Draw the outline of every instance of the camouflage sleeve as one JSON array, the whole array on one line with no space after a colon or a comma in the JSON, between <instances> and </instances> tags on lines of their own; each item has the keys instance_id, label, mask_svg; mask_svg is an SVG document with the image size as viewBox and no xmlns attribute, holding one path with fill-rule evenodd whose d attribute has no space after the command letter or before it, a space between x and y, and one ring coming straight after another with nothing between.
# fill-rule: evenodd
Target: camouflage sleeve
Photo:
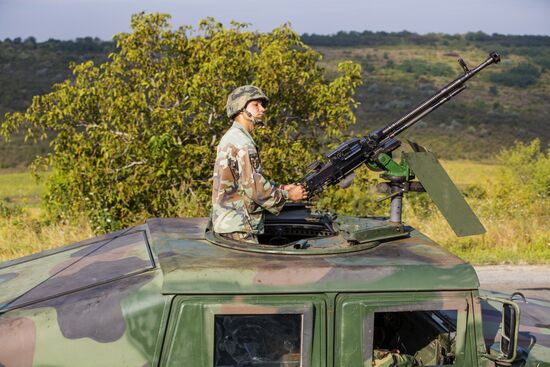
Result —
<instances>
[{"instance_id":1,"label":"camouflage sleeve","mask_svg":"<svg viewBox=\"0 0 550 367\"><path fill-rule=\"evenodd\" d=\"M245 147L244 149L240 149L237 154L237 158L239 173L239 180L244 193L258 205L274 214L278 214L281 210L288 198L287 191L279 189L271 182L263 176L258 153L255 148L249 147Z\"/></svg>"}]
</instances>

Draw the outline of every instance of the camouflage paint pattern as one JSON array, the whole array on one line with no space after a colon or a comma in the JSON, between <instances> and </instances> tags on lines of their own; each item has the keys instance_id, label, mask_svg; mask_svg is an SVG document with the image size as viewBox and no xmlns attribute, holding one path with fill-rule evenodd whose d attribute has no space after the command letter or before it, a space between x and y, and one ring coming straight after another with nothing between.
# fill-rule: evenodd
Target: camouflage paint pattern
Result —
<instances>
[{"instance_id":1,"label":"camouflage paint pattern","mask_svg":"<svg viewBox=\"0 0 550 367\"><path fill-rule=\"evenodd\" d=\"M328 255L308 255L307 251L314 250L316 241L312 239L310 249L292 255L267 253L259 253L222 247L206 241L186 238L186 219L171 219L171 226L165 224L161 227L158 220L148 221L155 240L155 248L165 277L163 289L166 293L194 294L253 293L295 293L345 291L369 291L400 290L404 291L446 289L475 289L480 285L473 268L417 232L413 232L411 237L387 242L370 250L356 251L353 246L348 246L349 251ZM338 236L318 239L323 246L332 239L336 247L346 240ZM206 228L208 219L203 219L202 227ZM197 226L199 222L194 218L192 226Z\"/></svg>"},{"instance_id":2,"label":"camouflage paint pattern","mask_svg":"<svg viewBox=\"0 0 550 367\"><path fill-rule=\"evenodd\" d=\"M395 352L392 352L388 350L376 350L374 353L374 359L372 363L372 367L410 367L417 366L413 357L408 355Z\"/></svg>"},{"instance_id":3,"label":"camouflage paint pattern","mask_svg":"<svg viewBox=\"0 0 550 367\"><path fill-rule=\"evenodd\" d=\"M373 310L456 309L459 313L460 335L455 366L494 366L493 362L481 357L496 334L501 319L494 309L482 310L477 291L479 284L473 268L414 230L410 237L386 240L369 248L355 247L339 235L312 240L310 250L288 254L268 252L250 252L245 249L222 246L206 240L207 218L150 219L147 224L0 265L0 366L169 366L174 365L213 366L215 315L302 314L304 365L328 367L337 366L370 365L372 354L366 353L363 342L369 334L368 320ZM549 305L541 301L522 305L522 325L520 329L520 345L526 347L535 337L524 366L548 367L550 358ZM323 249L338 248L338 252L322 254L316 245Z\"/></svg>"},{"instance_id":4,"label":"camouflage paint pattern","mask_svg":"<svg viewBox=\"0 0 550 367\"><path fill-rule=\"evenodd\" d=\"M107 239L96 241L39 258L32 261L21 262L0 269L0 274L18 274L10 281L6 281L0 284L0 290L2 306L0 310L12 308L32 303L96 284L107 282L133 273L140 272L153 268L154 264L146 240L145 230L133 229ZM16 280L18 287L12 287Z\"/></svg>"},{"instance_id":5,"label":"camouflage paint pattern","mask_svg":"<svg viewBox=\"0 0 550 367\"><path fill-rule=\"evenodd\" d=\"M288 197L288 193L284 190L279 189L264 177L257 148L250 134L239 123L235 122L222 138L217 149L217 155L213 174L212 215L213 230L218 233L243 232L258 234L263 233L264 209L276 215L281 211Z\"/></svg>"},{"instance_id":6,"label":"camouflage paint pattern","mask_svg":"<svg viewBox=\"0 0 550 367\"><path fill-rule=\"evenodd\" d=\"M259 88L252 85L245 85L237 88L230 93L227 100L226 107L227 117L232 118L244 108L249 101L258 99L263 101L263 106L266 107L269 100L268 98Z\"/></svg>"},{"instance_id":7,"label":"camouflage paint pattern","mask_svg":"<svg viewBox=\"0 0 550 367\"><path fill-rule=\"evenodd\" d=\"M259 241L257 235L251 233L243 232L233 232L229 233L219 233L218 235L227 240L234 241L247 245L250 244L258 245Z\"/></svg>"},{"instance_id":8,"label":"camouflage paint pattern","mask_svg":"<svg viewBox=\"0 0 550 367\"><path fill-rule=\"evenodd\" d=\"M26 366L49 365L62 366L135 365L139 366L154 365L155 353L160 354L161 324L166 321L171 297L161 295L162 273L155 265L146 235L146 226L140 226L45 253L40 256L5 263L0 266L4 281L0 286L2 301L0 312L0 366Z\"/></svg>"}]
</instances>

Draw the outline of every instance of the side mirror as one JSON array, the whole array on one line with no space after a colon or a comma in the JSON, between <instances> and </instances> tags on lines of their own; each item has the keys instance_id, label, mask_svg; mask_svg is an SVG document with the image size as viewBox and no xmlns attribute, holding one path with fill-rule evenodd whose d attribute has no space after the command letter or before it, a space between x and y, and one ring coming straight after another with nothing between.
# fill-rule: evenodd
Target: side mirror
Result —
<instances>
[{"instance_id":1,"label":"side mirror","mask_svg":"<svg viewBox=\"0 0 550 367\"><path fill-rule=\"evenodd\" d=\"M501 353L508 359L514 360L516 356L517 346L517 342L519 331L519 322L520 310L516 303L511 303L513 304L503 303L502 318L501 343Z\"/></svg>"},{"instance_id":2,"label":"side mirror","mask_svg":"<svg viewBox=\"0 0 550 367\"><path fill-rule=\"evenodd\" d=\"M514 362L517 356L517 348L519 331L520 309L518 305L513 300L489 297L480 297L480 299L488 301L497 302L502 304L502 309L501 311L502 317L500 333L501 340L500 345L500 355L496 356L491 354L485 354L486 357L496 362L505 363L510 363Z\"/></svg>"}]
</instances>

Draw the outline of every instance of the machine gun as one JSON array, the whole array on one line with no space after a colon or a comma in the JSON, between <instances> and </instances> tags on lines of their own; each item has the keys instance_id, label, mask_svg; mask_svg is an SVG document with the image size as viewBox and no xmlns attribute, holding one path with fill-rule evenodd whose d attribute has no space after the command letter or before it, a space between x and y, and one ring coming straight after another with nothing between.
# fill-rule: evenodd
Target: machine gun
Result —
<instances>
[{"instance_id":1,"label":"machine gun","mask_svg":"<svg viewBox=\"0 0 550 367\"><path fill-rule=\"evenodd\" d=\"M306 174L299 182L305 186L310 198L321 192L325 187L337 184L353 173L360 165L365 164L372 170L385 171L382 177L391 181L385 185L381 185L380 189L391 194L392 202L392 209L390 215L390 221L401 224L401 200L403 192L412 191L424 191L424 186L417 182L410 182L415 176L408 166L414 161L418 161L418 156L406 159L400 163L395 162L390 154L402 144L395 137L464 90L467 81L483 69L491 64L500 62L500 55L495 52L491 52L488 58L473 69L469 69L462 59L457 60L465 73L456 78L402 117L381 129L375 130L361 138L355 138L343 143L325 156L325 162L316 161L309 165ZM458 227L468 227L468 231L455 228L456 220L450 220L442 208L442 211L457 234L462 233L471 234L472 223L465 224ZM450 212L456 212L454 207L456 196L454 192L452 201L446 200ZM484 228L468 207L478 224L473 225L477 232L484 233ZM416 164L414 171L418 176L424 164ZM426 150L416 144L411 144L417 153ZM465 213L460 213L458 222L464 222ZM435 157L429 158L424 157L423 161L436 160ZM439 205L438 200L430 193L435 202ZM424 184L429 178L421 179ZM447 180L454 187L447 175ZM466 206L464 199L460 196Z\"/></svg>"}]
</instances>

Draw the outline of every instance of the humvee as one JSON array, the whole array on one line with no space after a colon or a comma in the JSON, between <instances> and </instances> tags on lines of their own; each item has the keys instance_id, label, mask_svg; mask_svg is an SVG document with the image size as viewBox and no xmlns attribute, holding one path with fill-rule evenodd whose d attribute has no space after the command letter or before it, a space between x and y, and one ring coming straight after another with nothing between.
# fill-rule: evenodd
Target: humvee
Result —
<instances>
[{"instance_id":1,"label":"humvee","mask_svg":"<svg viewBox=\"0 0 550 367\"><path fill-rule=\"evenodd\" d=\"M266 217L266 232L257 246L221 239L208 230L208 218L151 219L142 225L1 264L0 269L0 366L382 366L444 365L453 366L550 366L550 347L548 325L540 325L542 314L530 319L518 336L520 309L514 301L480 295L478 277L472 266L451 254L419 232L409 227L403 232L390 233L387 218L351 217L312 213L305 205L287 205L281 215ZM524 311L532 313L536 304L518 302Z\"/></svg>"},{"instance_id":2,"label":"humvee","mask_svg":"<svg viewBox=\"0 0 550 367\"><path fill-rule=\"evenodd\" d=\"M416 143L411 143L414 153L404 153L399 164L390 155L400 144L394 137L464 89L466 80L501 57L493 52L486 61L470 71L461 60L465 73L399 120L364 137L351 139L325 156L326 162L315 162L301 181L312 196L327 186L346 180L361 165L384 172L380 190L390 195L390 217L352 217L313 211L304 204L286 205L279 216L265 215L265 231L256 245L228 240L212 232L207 218L149 219L145 224L45 252L0 264L0 366L237 366L334 367L363 366L550 366L550 306L538 301L526 303L479 293L479 281L473 268L400 220L404 192L427 190L458 235L480 234L484 229L432 154ZM520 310L527 312L520 335Z\"/></svg>"}]
</instances>

